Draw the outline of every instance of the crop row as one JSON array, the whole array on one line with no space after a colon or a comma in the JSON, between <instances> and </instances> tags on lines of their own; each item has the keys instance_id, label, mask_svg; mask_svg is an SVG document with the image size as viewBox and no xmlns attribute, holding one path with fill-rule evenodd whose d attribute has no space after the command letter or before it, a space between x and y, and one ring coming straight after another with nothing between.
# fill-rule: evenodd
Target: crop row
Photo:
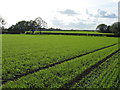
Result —
<instances>
[{"instance_id":1,"label":"crop row","mask_svg":"<svg viewBox=\"0 0 120 90\"><path fill-rule=\"evenodd\" d=\"M45 35L41 36L37 35L30 36L32 35L3 35L3 46L2 61L3 59L2 66L3 70L2 71L2 76L3 80L7 80L16 76L16 75L20 75L24 73L26 73L32 70L38 69L38 68L46 66L50 64L52 64L59 61L73 57L87 52L96 49L106 46L116 43L117 43L117 39L115 38L110 38L104 37L106 38L100 37L102 38L96 37L84 37L73 36L75 37L67 36L58 36L51 35L49 36Z\"/></svg>"},{"instance_id":2,"label":"crop row","mask_svg":"<svg viewBox=\"0 0 120 90\"><path fill-rule=\"evenodd\" d=\"M81 73L86 69L90 67L92 65L96 63L111 53L117 50L118 48L118 46L116 45L93 53L77 58L70 61L66 62L63 63L50 68L39 71L32 74L30 74L26 76L22 77L17 80L8 82L2 86L4 87L2 88L46 88L44 87L51 88L58 88L62 87L65 83L67 83L75 77Z\"/></svg>"},{"instance_id":3,"label":"crop row","mask_svg":"<svg viewBox=\"0 0 120 90\"><path fill-rule=\"evenodd\" d=\"M119 60L120 56L119 54L120 52L117 53L113 56L111 58L107 59L107 61L103 63L98 67L95 69L88 75L80 81L71 87L72 88L120 88L120 86L118 82L119 82L120 79L119 68L120 70L119 65L120 65Z\"/></svg>"}]
</instances>

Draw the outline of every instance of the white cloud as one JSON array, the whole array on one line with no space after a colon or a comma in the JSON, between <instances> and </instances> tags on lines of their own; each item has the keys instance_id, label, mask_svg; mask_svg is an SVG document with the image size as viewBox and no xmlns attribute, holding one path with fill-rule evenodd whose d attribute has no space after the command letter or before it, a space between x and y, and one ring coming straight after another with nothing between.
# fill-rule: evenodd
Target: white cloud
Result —
<instances>
[{"instance_id":1,"label":"white cloud","mask_svg":"<svg viewBox=\"0 0 120 90\"><path fill-rule=\"evenodd\" d=\"M69 9L67 9L63 11L58 11L59 13L68 15L69 16L73 16L79 14L77 13L73 10Z\"/></svg>"},{"instance_id":2,"label":"white cloud","mask_svg":"<svg viewBox=\"0 0 120 90\"><path fill-rule=\"evenodd\" d=\"M86 30L88 29L89 31L91 29L92 31L95 26L96 28L96 24L95 23L83 22L83 20L78 21L77 23L75 22L71 22L67 24L63 24L65 23L63 21L56 18L54 18L52 22L53 22L54 26L54 27L58 28L62 27L62 29L70 29L83 30L87 29Z\"/></svg>"},{"instance_id":3,"label":"white cloud","mask_svg":"<svg viewBox=\"0 0 120 90\"><path fill-rule=\"evenodd\" d=\"M62 21L63 24L67 25L71 25L71 23L77 24L78 26L78 22L80 24L80 22L85 24L81 24L82 25L83 25L85 29L87 27L87 25L90 27L89 25L96 23L100 21L102 22L106 22L109 24L114 21L110 19L109 22L106 21L108 21L107 19L103 19L97 20L97 18L91 17L87 15L86 14L86 9L87 9L94 15L96 14L96 10L100 9L105 11L109 11L109 12L117 14L117 1L119 0L81 0L83 1L77 0L0 0L1 5L0 6L0 15L7 21L8 25L10 25L14 24L19 21L24 20L33 20L37 17L40 17L47 22L49 27L54 27L56 24L52 22L56 17L58 21ZM74 14L74 15L70 16L58 13L58 11L63 11L68 9L74 11ZM92 26L91 26L94 30L96 28ZM75 27L77 25L74 25L73 30ZM64 27L60 26L58 27L62 28ZM76 16L75 13L76 13L77 13ZM86 23L86 27L85 26Z\"/></svg>"},{"instance_id":4,"label":"white cloud","mask_svg":"<svg viewBox=\"0 0 120 90\"><path fill-rule=\"evenodd\" d=\"M86 15L87 14L92 17L96 17L97 19L97 17L102 18L117 18L117 15L115 13L107 12L108 11L98 9L96 14L89 13L87 9L86 11Z\"/></svg>"}]
</instances>

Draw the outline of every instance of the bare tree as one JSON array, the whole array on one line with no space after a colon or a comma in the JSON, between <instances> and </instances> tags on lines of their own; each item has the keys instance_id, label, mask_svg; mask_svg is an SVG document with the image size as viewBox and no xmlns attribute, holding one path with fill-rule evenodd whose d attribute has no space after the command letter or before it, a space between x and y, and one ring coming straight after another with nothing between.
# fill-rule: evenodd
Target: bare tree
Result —
<instances>
[{"instance_id":1,"label":"bare tree","mask_svg":"<svg viewBox=\"0 0 120 90\"><path fill-rule=\"evenodd\" d=\"M40 35L41 33L41 29L43 28L47 28L47 24L41 17L37 17L35 20L36 23L38 24L37 29L38 30L40 30Z\"/></svg>"},{"instance_id":2,"label":"bare tree","mask_svg":"<svg viewBox=\"0 0 120 90\"><path fill-rule=\"evenodd\" d=\"M1 17L0 18L0 33L2 33L2 29L3 29L5 24L6 24L5 20Z\"/></svg>"}]
</instances>

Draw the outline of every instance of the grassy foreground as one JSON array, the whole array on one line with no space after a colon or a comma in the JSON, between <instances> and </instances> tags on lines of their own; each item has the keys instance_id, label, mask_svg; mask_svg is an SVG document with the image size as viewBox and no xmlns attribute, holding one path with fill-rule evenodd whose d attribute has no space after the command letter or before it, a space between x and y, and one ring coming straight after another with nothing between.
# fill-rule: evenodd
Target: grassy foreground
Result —
<instances>
[{"instance_id":1,"label":"grassy foreground","mask_svg":"<svg viewBox=\"0 0 120 90\"><path fill-rule=\"evenodd\" d=\"M72 57L97 49L110 45L117 43L118 43L118 38L103 37L83 36L77 36L49 35L19 35L15 34L17 35L2 35L2 62L2 68L3 68L2 72L2 76L3 80L13 79L18 75L25 74L23 73L28 73L29 71L38 69L38 68L46 66ZM100 50L94 53L88 54L87 56L83 56L79 58L66 62L60 64L47 69L43 70L37 72L20 78L16 81L12 81L7 83L2 86L5 88L29 88L40 87L44 88L45 87L54 88L58 88L60 87L79 74L86 69L111 53L118 49L118 45L116 45L102 50Z\"/></svg>"}]
</instances>

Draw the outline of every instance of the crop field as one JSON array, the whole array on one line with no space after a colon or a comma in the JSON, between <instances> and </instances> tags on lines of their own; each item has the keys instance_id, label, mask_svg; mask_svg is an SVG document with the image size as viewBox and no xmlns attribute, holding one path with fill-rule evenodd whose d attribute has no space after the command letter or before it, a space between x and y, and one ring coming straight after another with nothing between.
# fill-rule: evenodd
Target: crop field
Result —
<instances>
[{"instance_id":1,"label":"crop field","mask_svg":"<svg viewBox=\"0 0 120 90\"><path fill-rule=\"evenodd\" d=\"M116 88L120 87L120 84L118 83L120 79L119 77L120 77L119 71L120 69L119 65L120 65L119 61L120 57L119 54L120 52L117 53L113 56L110 58L105 62L98 67L94 70L87 76L79 82L77 83L73 86L71 87L74 88ZM83 84L86 83L85 85Z\"/></svg>"},{"instance_id":2,"label":"crop field","mask_svg":"<svg viewBox=\"0 0 120 90\"><path fill-rule=\"evenodd\" d=\"M112 33L102 33L94 31L42 31L42 33L78 33L91 34L97 34L110 35L115 35ZM38 32L40 31L35 31Z\"/></svg>"},{"instance_id":3,"label":"crop field","mask_svg":"<svg viewBox=\"0 0 120 90\"><path fill-rule=\"evenodd\" d=\"M120 74L118 72L119 59L120 57L119 55L120 49L118 46L119 45L118 38L108 37L104 37L84 36L80 36L58 35L26 35L20 34L22 35L13 34L15 35L5 34L7 35L2 35L2 88L120 88L119 82L120 78Z\"/></svg>"},{"instance_id":4,"label":"crop field","mask_svg":"<svg viewBox=\"0 0 120 90\"><path fill-rule=\"evenodd\" d=\"M66 33L71 34L93 34L106 35L115 35L112 33L102 33L95 31L69 31L65 30L67 31L41 31L41 32L41 33L45 34L46 33L59 33L57 34L61 33L65 33L68 34ZM35 30L34 34L39 34L40 32L40 31L36 31ZM25 33L30 32L28 33L32 33L32 31L26 31Z\"/></svg>"}]
</instances>

